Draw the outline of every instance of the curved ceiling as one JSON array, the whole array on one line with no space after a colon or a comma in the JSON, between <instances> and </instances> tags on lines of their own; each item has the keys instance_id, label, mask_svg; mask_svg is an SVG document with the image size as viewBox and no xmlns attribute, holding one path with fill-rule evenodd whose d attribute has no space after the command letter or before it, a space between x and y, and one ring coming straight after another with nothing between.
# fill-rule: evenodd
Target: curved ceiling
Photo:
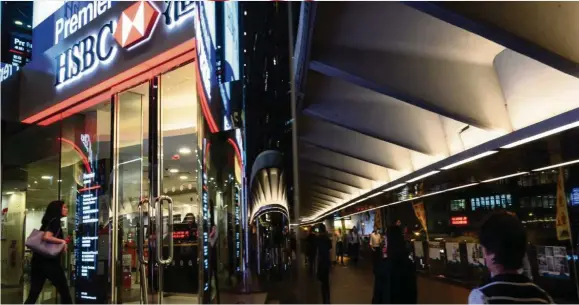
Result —
<instances>
[{"instance_id":1,"label":"curved ceiling","mask_svg":"<svg viewBox=\"0 0 579 305\"><path fill-rule=\"evenodd\" d=\"M299 100L300 217L302 221L316 220L334 209L359 201L360 196L386 189L428 172L538 133L579 120L576 115L567 114L579 107L579 64L575 61L579 56L579 45L555 43L527 21L519 24L504 19L505 10L512 12L522 6L520 14L544 16L536 24L544 24L547 17L536 11L542 4L511 3L507 5L497 4L486 6L481 2L479 11L446 3L347 2L311 2L302 13L296 55L298 66L302 57L304 68L297 67ZM575 21L579 15L579 4L569 3L558 26L570 20L569 11L575 12ZM558 14L552 4L545 4L553 14ZM551 119L548 125L537 127L547 119Z\"/></svg>"}]
</instances>

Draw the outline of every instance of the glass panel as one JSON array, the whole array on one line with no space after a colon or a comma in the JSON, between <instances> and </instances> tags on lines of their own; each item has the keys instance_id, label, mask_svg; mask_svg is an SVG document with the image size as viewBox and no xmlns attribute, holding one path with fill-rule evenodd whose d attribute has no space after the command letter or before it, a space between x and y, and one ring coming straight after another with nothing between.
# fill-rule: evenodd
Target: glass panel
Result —
<instances>
[{"instance_id":1,"label":"glass panel","mask_svg":"<svg viewBox=\"0 0 579 305\"><path fill-rule=\"evenodd\" d=\"M109 237L108 230L102 230L108 221L109 213L111 154L111 103L107 101L97 106L67 118L63 122L62 126L60 166L61 177L58 181L61 187L60 199L69 204L69 217L63 228L73 240L73 244L68 249L65 266L71 279L71 289L77 303L87 302L106 302L110 289L107 285L109 276Z\"/></svg>"},{"instance_id":2,"label":"glass panel","mask_svg":"<svg viewBox=\"0 0 579 305\"><path fill-rule=\"evenodd\" d=\"M30 277L32 253L24 245L24 241L33 229L39 229L45 209L49 202L58 199L59 183L59 158L60 146L59 141L61 126L58 122L51 125L43 127L30 126L22 132L10 135L7 139L2 134L2 207L1 252L2 261L1 268L1 299L3 303L22 303L28 295L30 288ZM53 303L57 302L55 287L47 281L37 300L38 303Z\"/></svg>"},{"instance_id":3,"label":"glass panel","mask_svg":"<svg viewBox=\"0 0 579 305\"><path fill-rule=\"evenodd\" d=\"M163 258L169 257L169 234L173 235L173 260L169 265L165 266L162 275L163 281L164 302L197 303L198 281L199 274L197 257L198 253L197 231L200 208L197 187L198 169L199 165L197 145L197 107L195 73L195 65L190 63L160 76L160 86L159 101L161 117L160 131L161 153L160 163L162 178L160 187L163 194L169 196L173 199L173 226L169 228L168 209L167 203L163 203Z\"/></svg>"},{"instance_id":4,"label":"glass panel","mask_svg":"<svg viewBox=\"0 0 579 305\"><path fill-rule=\"evenodd\" d=\"M145 83L118 94L118 121L116 142L118 146L116 159L117 175L117 197L115 201L118 205L118 249L120 265L117 270L117 279L118 303L124 303L139 302L141 294L139 272L139 261L137 255L137 243L136 239L139 219L138 206L141 199L149 196L149 186L147 182L148 164L147 154L148 150L149 83ZM148 215L144 215L145 232L147 231ZM145 240L145 249L149 241Z\"/></svg>"}]
</instances>

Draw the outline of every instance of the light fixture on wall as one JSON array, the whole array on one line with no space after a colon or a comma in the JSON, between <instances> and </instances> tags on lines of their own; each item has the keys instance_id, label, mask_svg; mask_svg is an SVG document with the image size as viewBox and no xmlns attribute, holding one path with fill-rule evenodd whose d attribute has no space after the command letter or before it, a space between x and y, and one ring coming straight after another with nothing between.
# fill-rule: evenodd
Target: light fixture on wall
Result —
<instances>
[{"instance_id":1,"label":"light fixture on wall","mask_svg":"<svg viewBox=\"0 0 579 305\"><path fill-rule=\"evenodd\" d=\"M497 151L491 150L490 150L474 156L467 158L441 168L444 170L447 170L458 166L464 164L468 163L481 158L488 156L492 154L497 153Z\"/></svg>"},{"instance_id":2,"label":"light fixture on wall","mask_svg":"<svg viewBox=\"0 0 579 305\"><path fill-rule=\"evenodd\" d=\"M500 148L506 149L515 147L529 142L549 136L558 133L572 128L579 127L579 121L577 121L572 123L561 126L539 134L522 139L509 144L502 147Z\"/></svg>"},{"instance_id":3,"label":"light fixture on wall","mask_svg":"<svg viewBox=\"0 0 579 305\"><path fill-rule=\"evenodd\" d=\"M513 174L507 175L500 177L490 179L482 181L481 183L485 183L495 181L512 177L528 174L528 172L518 172Z\"/></svg>"},{"instance_id":4,"label":"light fixture on wall","mask_svg":"<svg viewBox=\"0 0 579 305\"><path fill-rule=\"evenodd\" d=\"M409 183L414 182L416 181L432 175L439 173L440 171L435 170L430 172L429 172L414 178L407 181Z\"/></svg>"},{"instance_id":5,"label":"light fixture on wall","mask_svg":"<svg viewBox=\"0 0 579 305\"><path fill-rule=\"evenodd\" d=\"M179 148L178 152L180 153L178 154L186 155L191 154L191 149L187 147L181 147L183 148Z\"/></svg>"},{"instance_id":6,"label":"light fixture on wall","mask_svg":"<svg viewBox=\"0 0 579 305\"><path fill-rule=\"evenodd\" d=\"M536 169L532 170L535 171L541 171L550 169L554 168L561 167L577 163L579 163L579 159L577 160L569 161L549 166Z\"/></svg>"}]
</instances>

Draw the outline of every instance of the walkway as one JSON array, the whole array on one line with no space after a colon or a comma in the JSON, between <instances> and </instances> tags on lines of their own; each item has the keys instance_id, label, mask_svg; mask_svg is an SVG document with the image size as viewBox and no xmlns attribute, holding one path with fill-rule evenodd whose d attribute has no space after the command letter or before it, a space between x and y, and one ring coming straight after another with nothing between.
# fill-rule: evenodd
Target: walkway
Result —
<instances>
[{"instance_id":1,"label":"walkway","mask_svg":"<svg viewBox=\"0 0 579 305\"><path fill-rule=\"evenodd\" d=\"M331 293L331 302L335 304L363 304L371 303L374 281L369 260L361 260L358 266L336 266L330 275ZM296 270L291 274L287 274L283 280L271 281L268 289L268 303L292 304L301 303L321 303L320 285L316 278L307 274L307 269L301 264L301 278L297 277ZM463 304L467 302L469 290L465 288L429 278L418 276L418 302L424 304Z\"/></svg>"}]
</instances>

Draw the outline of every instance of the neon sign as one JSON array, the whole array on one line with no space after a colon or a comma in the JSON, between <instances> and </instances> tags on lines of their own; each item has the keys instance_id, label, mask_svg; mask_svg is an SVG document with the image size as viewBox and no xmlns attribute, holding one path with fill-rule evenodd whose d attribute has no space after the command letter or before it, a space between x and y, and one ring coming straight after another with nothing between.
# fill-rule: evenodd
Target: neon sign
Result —
<instances>
[{"instance_id":1,"label":"neon sign","mask_svg":"<svg viewBox=\"0 0 579 305\"><path fill-rule=\"evenodd\" d=\"M156 6L148 1L138 1L121 13L120 17L110 20L101 27L99 31L80 40L55 58L54 62L56 79L55 85L57 89L95 71L99 66L110 63L116 56L119 48L124 48L129 51L149 40L156 27L160 12ZM165 24L169 29L182 24L186 20L194 15L196 1L165 1L166 9L162 15L165 19ZM76 31L79 27L72 27L73 21L87 15L90 5L79 12L71 16L69 24L66 20L64 27L71 27L64 31L65 37ZM100 3L107 3L110 9L110 1L99 1L93 4L99 9L93 9L92 14L102 14ZM82 24L90 21L88 17L84 17ZM62 30L57 25L57 38ZM114 37L116 44L110 40Z\"/></svg>"},{"instance_id":2,"label":"neon sign","mask_svg":"<svg viewBox=\"0 0 579 305\"><path fill-rule=\"evenodd\" d=\"M468 217L464 216L460 216L458 217L451 217L451 224L454 225L468 225Z\"/></svg>"},{"instance_id":3,"label":"neon sign","mask_svg":"<svg viewBox=\"0 0 579 305\"><path fill-rule=\"evenodd\" d=\"M56 21L55 26L55 39L54 44L56 45L59 41L62 34L62 40L73 34L80 29L99 16L105 13L109 9L111 8L112 4L110 0L106 1L100 0L94 0L86 6L82 8L77 12L72 14L68 19L60 18Z\"/></svg>"}]
</instances>

